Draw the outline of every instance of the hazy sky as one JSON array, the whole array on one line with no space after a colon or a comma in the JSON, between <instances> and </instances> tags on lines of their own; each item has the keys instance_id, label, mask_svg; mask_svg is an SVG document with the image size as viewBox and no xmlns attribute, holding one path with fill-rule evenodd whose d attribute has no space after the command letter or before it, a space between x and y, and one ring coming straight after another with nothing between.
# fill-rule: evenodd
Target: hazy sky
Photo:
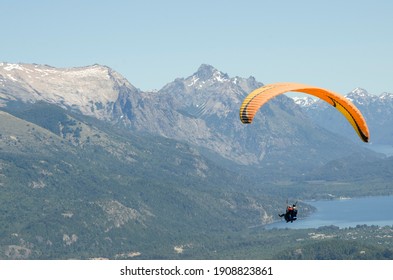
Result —
<instances>
[{"instance_id":1,"label":"hazy sky","mask_svg":"<svg viewBox=\"0 0 393 280\"><path fill-rule=\"evenodd\" d=\"M372 93L393 92L393 1L334 0L322 1L283 0L279 1L225 0L188 0L94 1L54 0L42 1L0 0L1 13L0 18L1 33L0 50L0 61L15 63L19 62L45 64L57 67L85 66L97 63L109 66L122 74L135 86L143 90L159 89L176 78L192 75L202 63L206 63L231 76L254 77L259 81L265 83L292 81L324 87L345 94L357 87L362 87Z\"/></svg>"}]
</instances>

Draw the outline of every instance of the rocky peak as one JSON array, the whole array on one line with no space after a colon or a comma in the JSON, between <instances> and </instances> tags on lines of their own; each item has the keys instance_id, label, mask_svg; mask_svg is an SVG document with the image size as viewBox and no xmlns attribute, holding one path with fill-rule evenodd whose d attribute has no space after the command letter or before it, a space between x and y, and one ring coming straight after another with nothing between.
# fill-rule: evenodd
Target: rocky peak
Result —
<instances>
[{"instance_id":1,"label":"rocky peak","mask_svg":"<svg viewBox=\"0 0 393 280\"><path fill-rule=\"evenodd\" d=\"M374 95L372 95L362 88L355 88L355 89L350 92L350 93L346 95L346 98L358 105L365 105L376 100L378 98Z\"/></svg>"},{"instance_id":2,"label":"rocky peak","mask_svg":"<svg viewBox=\"0 0 393 280\"><path fill-rule=\"evenodd\" d=\"M361 88L357 87L359 88L356 88L350 92L347 96L366 97L370 96L370 94L365 89Z\"/></svg>"},{"instance_id":3,"label":"rocky peak","mask_svg":"<svg viewBox=\"0 0 393 280\"><path fill-rule=\"evenodd\" d=\"M222 82L229 81L229 76L225 73L222 72L218 70L212 66L207 64L202 64L198 69L191 77L187 78L187 80L191 80L191 84L189 85L193 85L197 83L218 82Z\"/></svg>"}]
</instances>

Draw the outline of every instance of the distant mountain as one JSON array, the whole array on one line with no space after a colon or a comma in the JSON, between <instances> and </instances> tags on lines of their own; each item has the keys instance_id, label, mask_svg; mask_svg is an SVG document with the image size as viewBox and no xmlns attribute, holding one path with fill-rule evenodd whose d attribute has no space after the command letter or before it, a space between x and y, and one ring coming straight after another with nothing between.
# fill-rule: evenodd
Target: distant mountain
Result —
<instances>
[{"instance_id":1,"label":"distant mountain","mask_svg":"<svg viewBox=\"0 0 393 280\"><path fill-rule=\"evenodd\" d=\"M357 106L364 116L368 124L371 136L370 140L372 144L378 144L393 145L393 93L383 93L379 96L368 93L365 89L356 88L345 96ZM310 117L323 127L333 132L341 135L354 141L357 141L357 136L352 132L352 128L338 112L321 100L306 98L294 98L295 103L301 106Z\"/></svg>"},{"instance_id":2,"label":"distant mountain","mask_svg":"<svg viewBox=\"0 0 393 280\"><path fill-rule=\"evenodd\" d=\"M15 100L32 103L32 102L43 101L68 109L76 110L85 115L93 116L99 119L111 120L119 114L116 104L120 97L127 92L129 97L139 94L139 90L132 85L123 77L108 67L97 65L86 67L61 69L44 65L28 64L16 64L0 63L0 104L4 105L10 100Z\"/></svg>"},{"instance_id":3,"label":"distant mountain","mask_svg":"<svg viewBox=\"0 0 393 280\"><path fill-rule=\"evenodd\" d=\"M315 170L306 176L305 180L322 180L346 182L358 182L359 185L380 182L393 182L393 157L379 158L372 158L359 154L355 154L348 157L332 161L328 163L321 168ZM383 186L390 191L393 191L389 183ZM374 187L373 191L376 191Z\"/></svg>"}]
</instances>

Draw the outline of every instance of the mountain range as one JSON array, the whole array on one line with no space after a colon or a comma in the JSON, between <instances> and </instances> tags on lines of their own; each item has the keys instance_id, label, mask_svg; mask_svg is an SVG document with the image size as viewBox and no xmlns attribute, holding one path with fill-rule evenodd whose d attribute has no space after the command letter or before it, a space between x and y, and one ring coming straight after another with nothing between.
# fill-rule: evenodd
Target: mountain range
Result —
<instances>
[{"instance_id":1,"label":"mountain range","mask_svg":"<svg viewBox=\"0 0 393 280\"><path fill-rule=\"evenodd\" d=\"M251 90L264 85L253 78L232 77L204 63L191 76L176 79L157 91L147 93L137 88L110 67L99 65L75 68L56 68L45 65L0 63L0 218L2 222L0 244L0 258L88 258L97 257L120 258L175 258L185 249L203 254L213 254L215 243L247 228L272 222L287 197L297 198L301 195L312 197L313 192L305 191L296 192L292 185L305 180L349 180L345 169L352 167L353 160L371 163L375 162L389 168L390 161L352 140L345 134L340 135L320 126L320 120L288 97L282 96L272 100L261 109L252 125L244 125L239 121L238 110L243 99ZM318 195L331 194L331 189L318 189ZM336 165L343 169L339 176L334 172ZM312 209L304 206L302 216Z\"/></svg>"},{"instance_id":2,"label":"mountain range","mask_svg":"<svg viewBox=\"0 0 393 280\"><path fill-rule=\"evenodd\" d=\"M186 78L179 78L169 83L156 92L144 92L135 87L117 72L106 66L95 65L88 67L61 69L41 65L15 64L3 63L0 67L0 103L4 106L13 102L32 103L40 101L58 106L62 108L114 124L126 126L129 130L157 135L189 143L203 149L211 158L241 165L256 165L268 174L278 169L291 168L296 165L300 169L305 170L313 166L318 166L332 160L355 152L360 148L349 141L340 138L321 128L317 117L317 122L311 119L289 98L285 96L278 97L262 108L253 125L243 125L239 120L238 111L243 98L252 90L263 85L252 77L247 78L231 77L209 65L204 64L193 74ZM340 125L346 121L338 120L335 124Z\"/></svg>"},{"instance_id":3,"label":"mountain range","mask_svg":"<svg viewBox=\"0 0 393 280\"><path fill-rule=\"evenodd\" d=\"M370 94L364 89L360 88L356 88L352 91L344 96L353 102L357 106L364 116L370 129L370 133L372 134L371 143L375 145L393 145L393 133L392 129L386 129L392 127L393 123L393 93L389 93L385 92L379 95ZM304 109L304 111L320 125L328 130L351 139L357 141L356 137L351 132L351 127L345 122L340 122L341 116L335 113L333 108L322 101L308 97L296 98L295 96L294 101Z\"/></svg>"}]
</instances>

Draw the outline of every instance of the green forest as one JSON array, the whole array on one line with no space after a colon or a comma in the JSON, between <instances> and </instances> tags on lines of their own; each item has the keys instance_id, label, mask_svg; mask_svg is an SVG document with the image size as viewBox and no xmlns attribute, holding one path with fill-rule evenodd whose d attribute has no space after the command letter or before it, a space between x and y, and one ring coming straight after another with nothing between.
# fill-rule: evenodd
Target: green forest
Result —
<instances>
[{"instance_id":1,"label":"green forest","mask_svg":"<svg viewBox=\"0 0 393 280\"><path fill-rule=\"evenodd\" d=\"M315 174L308 174L306 179L294 178L258 177L256 172L250 177L244 175L241 167L234 173L234 165L225 168L192 145L162 137L129 131L43 103L28 107L17 107L0 112L0 206L0 259L93 259L97 258L118 259L392 259L392 227L360 226L353 228L340 229L335 226L303 230L298 229L266 230L262 225L276 221L287 200L298 201L302 209L300 219L316 210L302 201L309 199L325 199L346 196L391 195L391 175L388 171L383 176L373 177L365 172L361 165L357 165L356 178L328 176L321 180L314 180ZM378 161L378 169L389 168L390 159ZM351 159L338 162L343 166Z\"/></svg>"}]
</instances>

